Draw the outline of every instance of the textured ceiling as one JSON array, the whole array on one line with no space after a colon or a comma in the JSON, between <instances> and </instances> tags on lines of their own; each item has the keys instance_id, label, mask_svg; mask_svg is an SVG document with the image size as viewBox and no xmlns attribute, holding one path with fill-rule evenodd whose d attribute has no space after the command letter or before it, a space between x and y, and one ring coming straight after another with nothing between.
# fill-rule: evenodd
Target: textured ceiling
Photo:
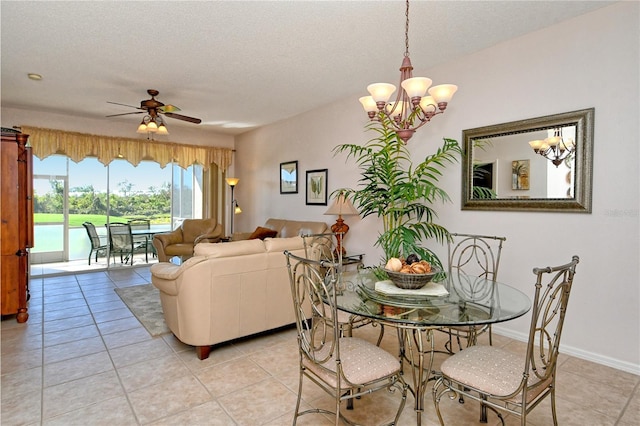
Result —
<instances>
[{"instance_id":1,"label":"textured ceiling","mask_svg":"<svg viewBox=\"0 0 640 426\"><path fill-rule=\"evenodd\" d=\"M112 120L115 125L131 126L140 121L140 114L105 119L106 115L135 111L126 107L106 103L110 101L136 106L148 97L146 89L159 89L158 100L181 107L181 114L201 118L206 129L234 134L287 118L346 97L366 95L366 85L380 80L397 84L404 47L404 1L159 1L151 2L127 1L43 2L2 0L1 5L1 101L3 107L17 107ZM410 52L416 75L425 75L420 71L607 5L613 2L579 1L413 1L410 6ZM38 82L27 79L27 73L40 73L44 78ZM168 125L197 126L168 118ZM433 81L437 84L455 82Z\"/></svg>"}]
</instances>

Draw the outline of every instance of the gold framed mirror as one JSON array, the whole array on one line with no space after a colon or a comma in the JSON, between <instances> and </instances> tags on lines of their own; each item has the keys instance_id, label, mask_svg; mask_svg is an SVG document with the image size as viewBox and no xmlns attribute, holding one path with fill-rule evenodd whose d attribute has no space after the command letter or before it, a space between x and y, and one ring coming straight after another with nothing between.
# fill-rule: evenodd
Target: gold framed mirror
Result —
<instances>
[{"instance_id":1,"label":"gold framed mirror","mask_svg":"<svg viewBox=\"0 0 640 426\"><path fill-rule=\"evenodd\" d=\"M462 205L462 210L505 210L591 213L592 203L593 142L594 108L586 109L471 129L463 130Z\"/></svg>"}]
</instances>

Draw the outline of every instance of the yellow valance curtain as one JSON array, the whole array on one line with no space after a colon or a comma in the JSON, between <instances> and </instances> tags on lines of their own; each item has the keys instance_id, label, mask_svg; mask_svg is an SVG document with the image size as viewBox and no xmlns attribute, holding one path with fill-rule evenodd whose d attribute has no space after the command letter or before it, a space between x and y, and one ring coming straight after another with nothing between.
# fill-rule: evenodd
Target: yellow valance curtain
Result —
<instances>
[{"instance_id":1,"label":"yellow valance curtain","mask_svg":"<svg viewBox=\"0 0 640 426\"><path fill-rule=\"evenodd\" d=\"M96 135L58 130L33 127L22 125L21 131L29 135L29 143L35 156L42 159L54 154L64 154L77 163L87 157L95 157L106 166L115 159L124 159L136 166L143 160L155 161L163 168L169 163L174 162L185 169L195 163L201 164L206 171L212 163L216 164L222 171L226 171L232 161L233 151L227 148L212 147L165 142Z\"/></svg>"}]
</instances>

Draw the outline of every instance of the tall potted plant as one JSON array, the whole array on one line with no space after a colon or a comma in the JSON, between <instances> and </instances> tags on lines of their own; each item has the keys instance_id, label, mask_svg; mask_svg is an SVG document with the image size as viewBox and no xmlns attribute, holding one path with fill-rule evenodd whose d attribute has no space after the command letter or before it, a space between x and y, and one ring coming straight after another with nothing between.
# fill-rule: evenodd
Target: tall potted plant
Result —
<instances>
[{"instance_id":1,"label":"tall potted plant","mask_svg":"<svg viewBox=\"0 0 640 426\"><path fill-rule=\"evenodd\" d=\"M392 129L378 123L370 123L366 127L378 135L363 145L351 144L342 144L334 148L334 155L347 152L347 158L353 157L361 171L358 189L340 188L357 205L362 216L376 215L383 220L383 230L375 244L383 249L386 260L392 257L405 257L413 253L442 269L442 264L433 251L423 245L426 240L433 239L441 243L449 239L449 232L442 226L436 223L437 214L433 208L434 202L450 202L448 194L438 186L438 181L446 165L457 161L462 150L456 140L445 138L443 144L434 154L426 156L420 163L414 166L411 156L405 144Z\"/></svg>"}]
</instances>

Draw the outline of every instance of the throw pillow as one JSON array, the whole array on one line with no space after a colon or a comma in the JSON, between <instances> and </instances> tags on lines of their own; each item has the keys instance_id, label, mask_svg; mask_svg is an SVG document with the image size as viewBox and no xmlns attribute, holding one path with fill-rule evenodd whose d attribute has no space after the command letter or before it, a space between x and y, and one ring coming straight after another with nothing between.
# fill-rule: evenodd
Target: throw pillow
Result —
<instances>
[{"instance_id":1,"label":"throw pillow","mask_svg":"<svg viewBox=\"0 0 640 426\"><path fill-rule=\"evenodd\" d=\"M272 238L276 237L278 231L267 228L261 227L260 226L256 228L256 229L251 235L248 239L259 239L263 240L266 238Z\"/></svg>"}]
</instances>

